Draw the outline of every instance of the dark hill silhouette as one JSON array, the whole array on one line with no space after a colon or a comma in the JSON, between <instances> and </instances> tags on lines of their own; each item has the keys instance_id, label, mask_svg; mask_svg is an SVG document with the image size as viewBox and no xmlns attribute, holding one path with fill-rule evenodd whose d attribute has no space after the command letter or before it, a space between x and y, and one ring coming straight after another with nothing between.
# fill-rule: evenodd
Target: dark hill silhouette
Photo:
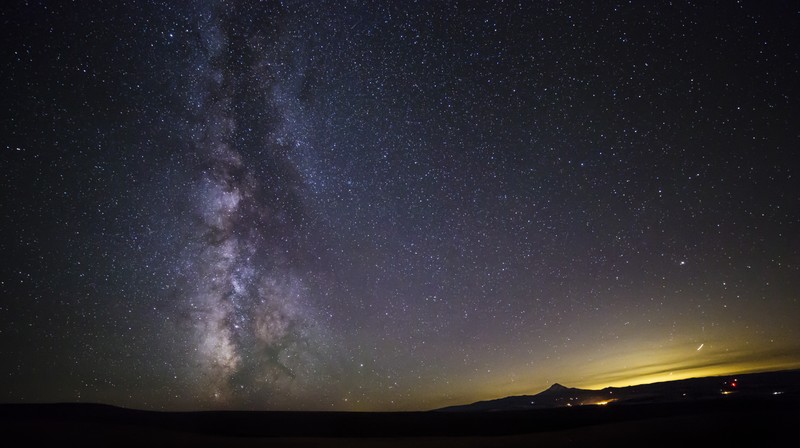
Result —
<instances>
[{"instance_id":1,"label":"dark hill silhouette","mask_svg":"<svg viewBox=\"0 0 800 448\"><path fill-rule=\"evenodd\" d=\"M558 383L535 395L514 396L443 408L438 410L453 412L476 411L486 412L497 411L512 411L595 405L615 405L651 402L649 403L684 401L718 398L724 396L768 397L778 394L800 394L800 370L697 378L624 387L610 387L599 390L592 390L566 387Z\"/></svg>"},{"instance_id":2,"label":"dark hill silhouette","mask_svg":"<svg viewBox=\"0 0 800 448\"><path fill-rule=\"evenodd\" d=\"M130 409L98 404L0 404L0 429L8 440L24 440L26 444L56 446L349 446L517 446L573 446L580 445L673 447L677 444L710 444L714 446L778 446L780 441L794 437L800 416L800 371L695 379L595 391L571 388L556 384L539 394L507 398L445 409L464 412L262 412L240 411L203 412L156 412ZM590 401L613 396L617 399L606 406L588 405Z\"/></svg>"}]
</instances>

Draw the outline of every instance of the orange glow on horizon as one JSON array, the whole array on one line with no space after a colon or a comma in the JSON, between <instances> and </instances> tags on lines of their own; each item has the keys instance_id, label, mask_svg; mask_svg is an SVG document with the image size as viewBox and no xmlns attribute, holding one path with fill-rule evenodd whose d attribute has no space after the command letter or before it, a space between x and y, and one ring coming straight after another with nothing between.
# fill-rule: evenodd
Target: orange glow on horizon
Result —
<instances>
[{"instance_id":1,"label":"orange glow on horizon","mask_svg":"<svg viewBox=\"0 0 800 448\"><path fill-rule=\"evenodd\" d=\"M653 341L640 340L610 347L604 352L594 352L591 356L579 352L575 358L568 358L526 376L515 372L523 371L530 366L505 365L496 367L492 373L476 377L465 384L461 384L449 396L430 399L428 409L445 406L520 395L534 395L543 391L556 382L569 387L593 390L601 390L608 387L623 387L704 377L733 376L741 374L796 369L800 369L800 359L795 355L797 347L790 344L765 352L737 351L717 343L706 343L701 352L691 341L679 342L670 347L653 347Z\"/></svg>"}]
</instances>

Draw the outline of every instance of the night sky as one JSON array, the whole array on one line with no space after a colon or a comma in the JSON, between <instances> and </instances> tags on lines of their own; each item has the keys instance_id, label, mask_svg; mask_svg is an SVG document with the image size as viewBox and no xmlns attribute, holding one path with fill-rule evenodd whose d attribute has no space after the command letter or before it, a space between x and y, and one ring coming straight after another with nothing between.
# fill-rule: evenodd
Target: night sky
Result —
<instances>
[{"instance_id":1,"label":"night sky","mask_svg":"<svg viewBox=\"0 0 800 448\"><path fill-rule=\"evenodd\" d=\"M99 402L145 409L417 410L543 390L555 381L573 387L616 386L697 376L800 367L800 4L794 1L599 2L289 1L7 2L0 11L0 110L0 402Z\"/></svg>"}]
</instances>

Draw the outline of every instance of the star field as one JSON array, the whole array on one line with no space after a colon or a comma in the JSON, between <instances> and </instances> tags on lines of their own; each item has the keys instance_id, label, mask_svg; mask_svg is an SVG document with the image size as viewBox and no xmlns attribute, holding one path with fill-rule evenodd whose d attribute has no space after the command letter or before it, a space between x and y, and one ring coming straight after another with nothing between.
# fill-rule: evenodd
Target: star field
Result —
<instances>
[{"instance_id":1,"label":"star field","mask_svg":"<svg viewBox=\"0 0 800 448\"><path fill-rule=\"evenodd\" d=\"M796 154L800 144L800 7L790 2L403 2L253 1L63 3L27 1L3 6L0 204L0 379L0 402L87 401L150 409L411 410L540 391L555 382L578 387L605 387L715 374L800 367L800 210Z\"/></svg>"}]
</instances>

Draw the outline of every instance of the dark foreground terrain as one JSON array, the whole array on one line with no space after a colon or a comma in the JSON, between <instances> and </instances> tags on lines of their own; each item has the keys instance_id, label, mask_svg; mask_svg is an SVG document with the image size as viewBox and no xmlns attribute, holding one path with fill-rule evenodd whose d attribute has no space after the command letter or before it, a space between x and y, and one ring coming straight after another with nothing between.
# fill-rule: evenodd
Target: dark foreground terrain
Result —
<instances>
[{"instance_id":1,"label":"dark foreground terrain","mask_svg":"<svg viewBox=\"0 0 800 448\"><path fill-rule=\"evenodd\" d=\"M455 413L439 412L395 413L206 412L184 413L164 413L131 410L101 405L71 404L1 405L3 444L16 440L15 446L43 442L48 446L111 445L116 446L236 446L303 447L310 446L385 447L404 446L424 447L441 446L483 447L498 446L646 446L673 447L677 444L724 446L787 446L782 441L797 441L797 430L800 423L800 397L786 394L767 399L725 397L697 402L590 406L524 411Z\"/></svg>"},{"instance_id":2,"label":"dark foreground terrain","mask_svg":"<svg viewBox=\"0 0 800 448\"><path fill-rule=\"evenodd\" d=\"M308 447L313 446L380 447L412 446L416 448L439 446L447 447L548 446L670 447L681 446L797 446L800 426L800 370L723 377L710 377L594 391L555 386L536 395L510 397L428 412L378 413L316 412L151 412L94 404L0 404L0 428L5 446L139 446L227 446Z\"/></svg>"}]
</instances>

